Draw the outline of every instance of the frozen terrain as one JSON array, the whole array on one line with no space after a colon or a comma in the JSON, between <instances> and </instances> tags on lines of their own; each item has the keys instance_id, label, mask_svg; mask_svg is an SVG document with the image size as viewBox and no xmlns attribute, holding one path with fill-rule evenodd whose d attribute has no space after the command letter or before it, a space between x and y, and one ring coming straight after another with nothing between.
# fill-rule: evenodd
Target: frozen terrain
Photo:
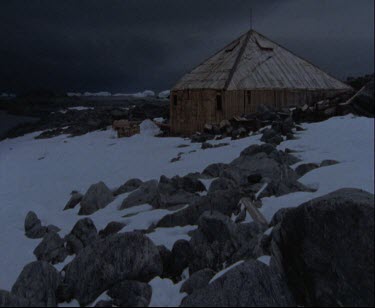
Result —
<instances>
[{"instance_id":1,"label":"frozen terrain","mask_svg":"<svg viewBox=\"0 0 375 308\"><path fill-rule=\"evenodd\" d=\"M201 171L210 164L218 162L229 162L236 158L242 150L252 144L260 143L258 135L234 141L224 140L231 144L225 147L202 150L199 145L180 138L158 138L145 134L117 140L113 131L107 130L73 138L61 136L50 139L38 140L32 138L38 134L31 134L15 139L0 142L0 283L0 289L10 289L24 266L35 259L33 251L40 241L27 239L24 234L24 219L29 210L36 212L44 225L53 224L62 228L61 235L66 235L81 217L77 215L78 209L65 212L62 211L73 189L85 193L89 186L102 180L111 188L115 188L132 178L138 178L142 180L157 179L163 174L169 177ZM374 173L374 123L373 119L349 116L333 118L324 122L304 125L305 131L297 133L298 139L283 142L278 149L289 148L298 151L295 155L303 159L301 163L320 162L326 159L339 160L339 164L314 170L306 174L300 181L305 184L319 189L313 193L300 192L278 197L264 198L261 210L269 220L279 208L296 206L306 201L343 187L360 188L373 193ZM154 210L148 205L142 205L119 212L117 208L127 195L120 195L106 208L90 216L100 231L110 221L124 221L127 225L123 231L146 228L170 212L166 210ZM170 248L177 239L189 239L188 232L195 229L195 225L168 229L160 228L148 235L157 245L162 244ZM154 290L160 290L162 284L168 287L163 298L156 298L154 293L151 305L176 305L182 297L178 292L179 288L168 281L155 278L151 284ZM180 161L173 163L169 161L181 152L185 152ZM182 144L187 144L188 147L178 148Z\"/></svg>"}]
</instances>

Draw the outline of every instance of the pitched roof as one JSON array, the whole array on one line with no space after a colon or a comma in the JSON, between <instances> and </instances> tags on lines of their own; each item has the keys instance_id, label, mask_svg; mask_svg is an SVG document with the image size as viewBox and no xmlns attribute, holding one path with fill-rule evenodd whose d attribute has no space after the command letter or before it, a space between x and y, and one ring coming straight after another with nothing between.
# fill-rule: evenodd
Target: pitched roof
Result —
<instances>
[{"instance_id":1,"label":"pitched roof","mask_svg":"<svg viewBox=\"0 0 375 308\"><path fill-rule=\"evenodd\" d=\"M309 62L301 58L255 31L251 30L231 43L187 74L175 85L174 90L183 89L215 89L238 90L267 89L295 89L318 90L345 90L351 88L342 82L331 76Z\"/></svg>"}]
</instances>

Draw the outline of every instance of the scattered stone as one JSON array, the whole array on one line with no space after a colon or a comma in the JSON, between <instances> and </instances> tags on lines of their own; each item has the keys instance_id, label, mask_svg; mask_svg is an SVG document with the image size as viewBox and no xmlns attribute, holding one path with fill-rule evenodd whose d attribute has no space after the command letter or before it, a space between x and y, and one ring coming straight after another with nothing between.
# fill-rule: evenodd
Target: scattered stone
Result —
<instances>
[{"instance_id":1,"label":"scattered stone","mask_svg":"<svg viewBox=\"0 0 375 308\"><path fill-rule=\"evenodd\" d=\"M295 302L292 295L288 289L286 281L275 271L263 263L256 261L248 261L238 265L219 278L210 283L207 287L197 290L183 300L181 306L184 307L284 307L295 306Z\"/></svg>"},{"instance_id":2,"label":"scattered stone","mask_svg":"<svg viewBox=\"0 0 375 308\"><path fill-rule=\"evenodd\" d=\"M119 307L148 307L151 299L152 294L152 290L151 286L146 283L136 281L126 280L121 282L110 288L107 294L113 299L113 304Z\"/></svg>"},{"instance_id":3,"label":"scattered stone","mask_svg":"<svg viewBox=\"0 0 375 308\"><path fill-rule=\"evenodd\" d=\"M203 269L192 274L187 281L185 281L181 287L180 292L183 293L191 294L196 290L202 289L208 285L210 280L212 279L215 274L214 270L208 269Z\"/></svg>"},{"instance_id":4,"label":"scattered stone","mask_svg":"<svg viewBox=\"0 0 375 308\"><path fill-rule=\"evenodd\" d=\"M46 262L36 261L25 266L13 287L11 293L17 297L26 299L29 303L30 306L38 307L57 307L57 302L55 294L60 282L60 277L58 272L53 266Z\"/></svg>"},{"instance_id":5,"label":"scattered stone","mask_svg":"<svg viewBox=\"0 0 375 308\"><path fill-rule=\"evenodd\" d=\"M75 225L70 233L65 237L66 243L66 249L70 255L74 254L78 254L83 248L93 243L98 239L97 230L93 222L90 218L85 218L78 221Z\"/></svg>"},{"instance_id":6,"label":"scattered stone","mask_svg":"<svg viewBox=\"0 0 375 308\"><path fill-rule=\"evenodd\" d=\"M56 233L47 233L44 237L42 241L36 248L34 251L34 255L36 256L38 261L45 261L50 263L55 264L63 262L66 258L68 254L66 249L64 245L65 243L63 239Z\"/></svg>"},{"instance_id":7,"label":"scattered stone","mask_svg":"<svg viewBox=\"0 0 375 308\"><path fill-rule=\"evenodd\" d=\"M30 211L27 215L25 221L24 228L25 226L25 233L26 237L33 239L43 238L43 237L47 232L47 228L42 226L41 222L37 216L34 212Z\"/></svg>"},{"instance_id":8,"label":"scattered stone","mask_svg":"<svg viewBox=\"0 0 375 308\"><path fill-rule=\"evenodd\" d=\"M113 195L111 191L103 182L99 182L99 183L92 185L88 190L84 196L80 204L81 208L78 214L81 215L90 215L99 210L105 207L114 200Z\"/></svg>"},{"instance_id":9,"label":"scattered stone","mask_svg":"<svg viewBox=\"0 0 375 308\"><path fill-rule=\"evenodd\" d=\"M335 160L325 160L320 163L320 167L325 167L334 165L339 164L339 162Z\"/></svg>"},{"instance_id":10,"label":"scattered stone","mask_svg":"<svg viewBox=\"0 0 375 308\"><path fill-rule=\"evenodd\" d=\"M216 191L220 191L224 190L233 189L236 187L236 183L233 180L225 178L218 178L211 183L208 193L210 194Z\"/></svg>"},{"instance_id":11,"label":"scattered stone","mask_svg":"<svg viewBox=\"0 0 375 308\"><path fill-rule=\"evenodd\" d=\"M319 165L314 163L308 163L306 164L302 164L298 166L295 170L296 173L301 177L307 173L315 169L319 168Z\"/></svg>"},{"instance_id":12,"label":"scattered stone","mask_svg":"<svg viewBox=\"0 0 375 308\"><path fill-rule=\"evenodd\" d=\"M130 233L117 234L95 242L81 250L74 260L65 267L65 274L64 283L65 291L61 291L66 297L64 301L68 301L73 298L77 299L81 306L85 306L93 302L97 297L116 283L126 280L135 280L143 282L147 282L155 277L162 275L163 267L159 253L157 248L150 239L140 233L134 232Z\"/></svg>"},{"instance_id":13,"label":"scattered stone","mask_svg":"<svg viewBox=\"0 0 375 308\"><path fill-rule=\"evenodd\" d=\"M126 225L126 224L119 222L110 222L105 228L98 233L99 237L104 238L117 233L123 229Z\"/></svg>"},{"instance_id":14,"label":"scattered stone","mask_svg":"<svg viewBox=\"0 0 375 308\"><path fill-rule=\"evenodd\" d=\"M83 196L81 193L77 192L73 192L70 199L64 208L64 211L67 210L75 208L82 200Z\"/></svg>"},{"instance_id":15,"label":"scattered stone","mask_svg":"<svg viewBox=\"0 0 375 308\"><path fill-rule=\"evenodd\" d=\"M296 208L287 210L282 214L280 223L272 231L272 253L280 269L284 271L290 288L295 297L298 306L347 306L353 307L374 306L374 195L358 189L342 189L305 203Z\"/></svg>"},{"instance_id":16,"label":"scattered stone","mask_svg":"<svg viewBox=\"0 0 375 308\"><path fill-rule=\"evenodd\" d=\"M139 188L143 183L141 180L137 179L131 179L117 189L115 190L114 195L115 196L133 191Z\"/></svg>"},{"instance_id":17,"label":"scattered stone","mask_svg":"<svg viewBox=\"0 0 375 308\"><path fill-rule=\"evenodd\" d=\"M204 169L203 174L204 175L214 178L218 177L222 174L221 173L227 165L228 164L220 163L216 163L210 165Z\"/></svg>"},{"instance_id":18,"label":"scattered stone","mask_svg":"<svg viewBox=\"0 0 375 308\"><path fill-rule=\"evenodd\" d=\"M149 204L153 206L158 207L159 203L159 199L160 199L158 191L158 183L155 179L150 181L144 182L138 189L130 194L122 203L119 209L121 210L135 206L143 204Z\"/></svg>"}]
</instances>

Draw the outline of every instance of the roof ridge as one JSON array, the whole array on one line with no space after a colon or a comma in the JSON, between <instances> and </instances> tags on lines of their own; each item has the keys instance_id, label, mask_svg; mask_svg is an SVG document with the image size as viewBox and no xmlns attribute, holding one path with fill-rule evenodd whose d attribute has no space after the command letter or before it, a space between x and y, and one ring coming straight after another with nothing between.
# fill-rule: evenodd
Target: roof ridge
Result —
<instances>
[{"instance_id":1,"label":"roof ridge","mask_svg":"<svg viewBox=\"0 0 375 308\"><path fill-rule=\"evenodd\" d=\"M230 72L227 80L224 86L224 90L227 90L233 78L235 71L236 71L248 44L250 37L253 34L254 30L249 30L246 34L246 36L239 52L232 68Z\"/></svg>"}]
</instances>

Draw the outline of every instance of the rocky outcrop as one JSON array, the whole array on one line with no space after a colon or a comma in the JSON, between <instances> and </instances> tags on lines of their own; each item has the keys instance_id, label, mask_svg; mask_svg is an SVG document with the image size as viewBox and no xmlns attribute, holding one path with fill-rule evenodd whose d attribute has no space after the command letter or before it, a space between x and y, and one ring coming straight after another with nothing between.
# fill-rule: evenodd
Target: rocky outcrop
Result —
<instances>
[{"instance_id":1,"label":"rocky outcrop","mask_svg":"<svg viewBox=\"0 0 375 308\"><path fill-rule=\"evenodd\" d=\"M64 261L68 255L68 253L65 247L65 242L57 233L51 232L53 233L47 233L44 237L42 241L36 248L34 251L34 254L39 261L45 261L54 264L60 263Z\"/></svg>"},{"instance_id":2,"label":"rocky outcrop","mask_svg":"<svg viewBox=\"0 0 375 308\"><path fill-rule=\"evenodd\" d=\"M48 232L47 227L43 227L40 220L34 212L30 211L27 215L25 219L24 230L25 228L25 233L26 237L33 239L42 238Z\"/></svg>"},{"instance_id":3,"label":"rocky outcrop","mask_svg":"<svg viewBox=\"0 0 375 308\"><path fill-rule=\"evenodd\" d=\"M7 291L1 290L0 291L0 307L28 307L30 304L27 300L20 298Z\"/></svg>"},{"instance_id":4,"label":"rocky outcrop","mask_svg":"<svg viewBox=\"0 0 375 308\"><path fill-rule=\"evenodd\" d=\"M104 238L117 233L123 229L126 225L126 224L119 222L110 222L104 229L99 231L98 235L100 236L98 237Z\"/></svg>"},{"instance_id":5,"label":"rocky outcrop","mask_svg":"<svg viewBox=\"0 0 375 308\"><path fill-rule=\"evenodd\" d=\"M275 271L266 265L257 261L248 261L238 265L226 273L209 284L204 288L196 290L182 301L182 307L288 307L295 306L295 302L290 292L284 279Z\"/></svg>"},{"instance_id":6,"label":"rocky outcrop","mask_svg":"<svg viewBox=\"0 0 375 308\"><path fill-rule=\"evenodd\" d=\"M180 292L184 293L191 294L196 290L198 290L204 288L209 284L210 280L214 277L215 273L213 270L209 269L204 269L194 273L190 276L188 280L185 281L181 287Z\"/></svg>"},{"instance_id":7,"label":"rocky outcrop","mask_svg":"<svg viewBox=\"0 0 375 308\"><path fill-rule=\"evenodd\" d=\"M140 233L131 233L117 234L98 241L81 250L74 260L64 268L65 276L63 285L59 292L61 294L60 301L68 301L73 298L77 299L83 307L93 302L97 297L116 283L126 280L135 280L143 282L149 282L153 277L162 275L163 267L157 247L146 237Z\"/></svg>"},{"instance_id":8,"label":"rocky outcrop","mask_svg":"<svg viewBox=\"0 0 375 308\"><path fill-rule=\"evenodd\" d=\"M129 195L122 203L119 209L121 210L135 206L145 204L149 204L155 206L159 205L158 183L155 179L150 181L144 182L138 189L131 193Z\"/></svg>"},{"instance_id":9,"label":"rocky outcrop","mask_svg":"<svg viewBox=\"0 0 375 308\"><path fill-rule=\"evenodd\" d=\"M152 294L152 290L151 286L146 283L136 281L126 280L121 282L110 288L107 294L113 299L113 305L120 307L148 307L151 299Z\"/></svg>"},{"instance_id":10,"label":"rocky outcrop","mask_svg":"<svg viewBox=\"0 0 375 308\"><path fill-rule=\"evenodd\" d=\"M122 194L131 192L139 188L143 183L141 180L137 179L130 179L114 191L114 195L116 196Z\"/></svg>"},{"instance_id":11,"label":"rocky outcrop","mask_svg":"<svg viewBox=\"0 0 375 308\"><path fill-rule=\"evenodd\" d=\"M357 189L342 189L305 203L296 208L285 210L274 220L277 224L272 233L272 253L280 269L284 271L290 288L300 306L374 306L374 195Z\"/></svg>"},{"instance_id":12,"label":"rocky outcrop","mask_svg":"<svg viewBox=\"0 0 375 308\"><path fill-rule=\"evenodd\" d=\"M60 282L60 278L59 274L54 267L46 262L36 261L25 266L13 287L11 293L18 298L22 299L26 299L30 306L53 307L57 306L56 291Z\"/></svg>"},{"instance_id":13,"label":"rocky outcrop","mask_svg":"<svg viewBox=\"0 0 375 308\"><path fill-rule=\"evenodd\" d=\"M220 271L224 266L228 266L242 259L255 258L254 250L259 240L266 228L256 223L242 224L237 224L232 221L226 216L218 212L205 212L200 218L198 224L198 229L192 233L190 244L192 253L189 259L189 269L190 273L209 268L215 271Z\"/></svg>"},{"instance_id":14,"label":"rocky outcrop","mask_svg":"<svg viewBox=\"0 0 375 308\"><path fill-rule=\"evenodd\" d=\"M67 210L75 208L82 200L83 196L81 193L77 192L72 192L70 200L69 200L64 208L64 210Z\"/></svg>"},{"instance_id":15,"label":"rocky outcrop","mask_svg":"<svg viewBox=\"0 0 375 308\"><path fill-rule=\"evenodd\" d=\"M67 250L70 255L74 254L78 254L82 249L96 241L98 237L97 230L93 221L89 218L85 218L78 221L73 228L69 234L65 237L66 245Z\"/></svg>"},{"instance_id":16,"label":"rocky outcrop","mask_svg":"<svg viewBox=\"0 0 375 308\"><path fill-rule=\"evenodd\" d=\"M99 210L105 207L114 200L113 195L111 191L102 181L98 183L90 186L90 187L86 193L83 197L80 203L81 209L80 207L79 215L90 215Z\"/></svg>"}]
</instances>

